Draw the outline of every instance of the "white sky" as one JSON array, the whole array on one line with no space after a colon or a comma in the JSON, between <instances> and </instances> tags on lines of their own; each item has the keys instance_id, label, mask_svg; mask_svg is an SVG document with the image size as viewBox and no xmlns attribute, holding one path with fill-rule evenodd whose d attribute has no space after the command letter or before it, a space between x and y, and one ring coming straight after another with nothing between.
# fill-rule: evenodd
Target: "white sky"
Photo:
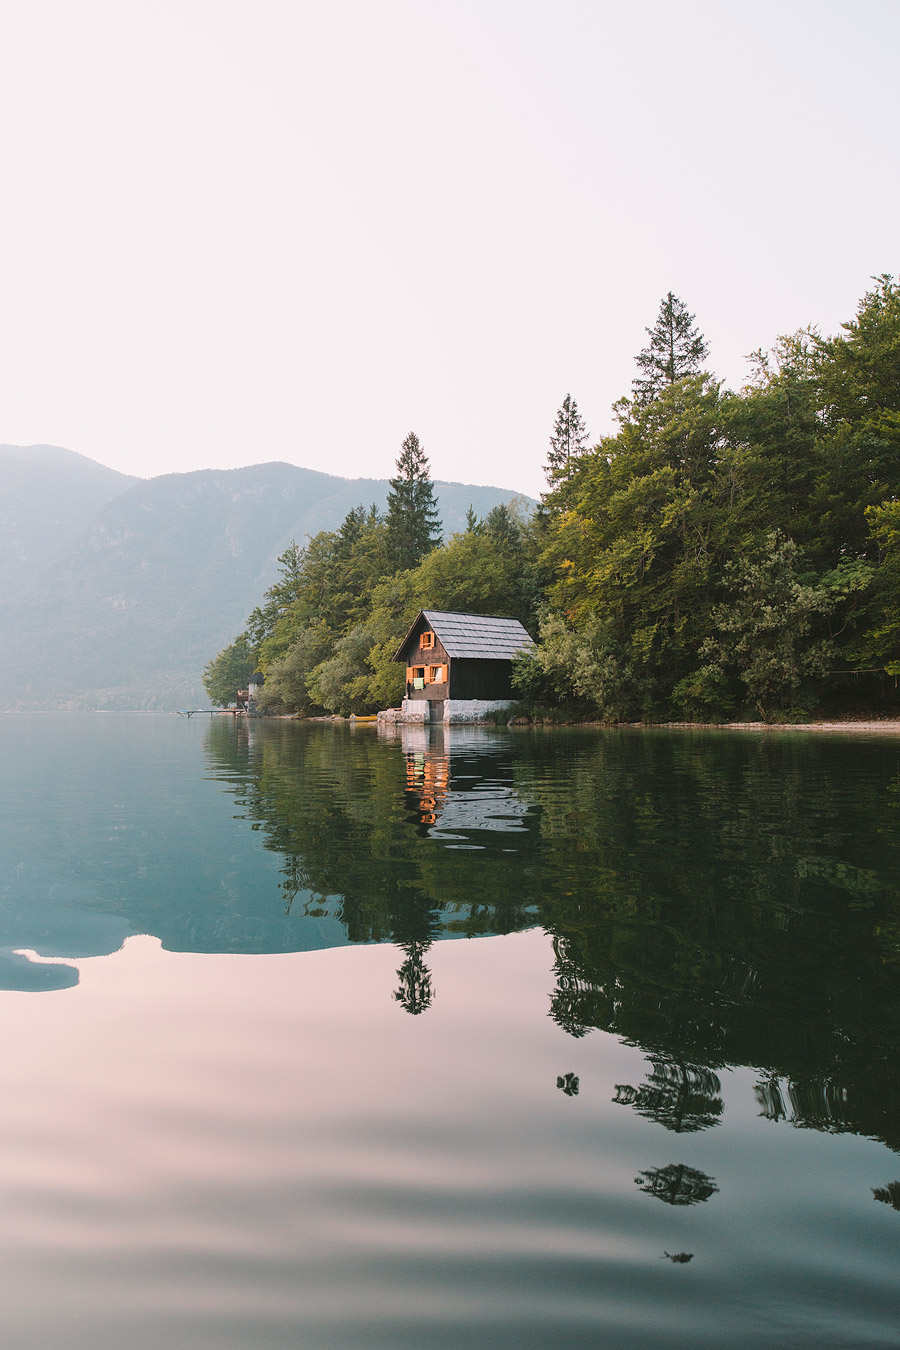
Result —
<instances>
[{"instance_id":1,"label":"white sky","mask_svg":"<svg viewBox=\"0 0 900 1350\"><path fill-rule=\"evenodd\" d=\"M900 4L895 0L592 0L26 0L0 0L0 443L55 442L137 475L280 460L342 474L388 476L406 432L418 431L437 477L540 492L548 438L559 402L571 391L594 438L611 429L610 404L630 387L634 358L668 288L685 300L711 344L711 367L736 387L746 378L744 354L810 321L830 333L853 314L871 274L899 270L898 75Z\"/></svg>"}]
</instances>

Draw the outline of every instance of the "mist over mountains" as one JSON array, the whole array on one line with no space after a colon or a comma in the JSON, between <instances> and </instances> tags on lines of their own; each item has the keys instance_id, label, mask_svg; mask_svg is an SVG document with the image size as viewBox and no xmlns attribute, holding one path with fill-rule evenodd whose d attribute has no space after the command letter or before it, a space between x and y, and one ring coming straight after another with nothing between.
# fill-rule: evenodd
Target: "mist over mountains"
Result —
<instances>
[{"instance_id":1,"label":"mist over mountains","mask_svg":"<svg viewBox=\"0 0 900 1350\"><path fill-rule=\"evenodd\" d=\"M233 470L202 470L139 481L60 447L0 447L0 709L121 710L209 706L200 678L204 664L234 637L277 574L277 558L290 543L338 526L352 506L385 506L388 480L347 479L282 463L270 463ZM435 488L445 536L463 528L470 503L480 516L518 494L504 489L438 482Z\"/></svg>"}]
</instances>

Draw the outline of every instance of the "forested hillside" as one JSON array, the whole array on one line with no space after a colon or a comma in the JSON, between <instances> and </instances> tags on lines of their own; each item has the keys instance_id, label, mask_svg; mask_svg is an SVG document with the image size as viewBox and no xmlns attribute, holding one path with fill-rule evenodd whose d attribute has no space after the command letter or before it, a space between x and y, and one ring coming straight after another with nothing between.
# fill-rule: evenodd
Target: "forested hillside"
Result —
<instances>
[{"instance_id":1,"label":"forested hillside","mask_svg":"<svg viewBox=\"0 0 900 1350\"><path fill-rule=\"evenodd\" d=\"M268 674L260 706L275 711L365 713L394 704L402 696L403 670L391 659L410 619L422 606L510 613L532 622L546 585L533 543L532 504L525 499L497 503L482 520L471 504L465 526L441 544L439 515L425 452L413 432L404 441L384 512L360 505L350 510L338 530L318 532L304 548L292 543L279 559L282 574L251 614L243 632L208 665L203 679L212 701L228 705L258 665Z\"/></svg>"},{"instance_id":2,"label":"forested hillside","mask_svg":"<svg viewBox=\"0 0 900 1350\"><path fill-rule=\"evenodd\" d=\"M383 508L388 492L387 480L350 480L278 462L231 470L206 470L137 481L71 452L41 447L8 447L0 452L0 515L4 527L0 541L0 708L169 709L206 703L200 673L209 653L228 640L264 589L278 576L277 559L292 539L302 540L338 523L360 495ZM461 527L472 499L486 509L514 495L501 489L445 484L437 489L441 512L450 529Z\"/></svg>"},{"instance_id":3,"label":"forested hillside","mask_svg":"<svg viewBox=\"0 0 900 1350\"><path fill-rule=\"evenodd\" d=\"M427 524L430 485L427 462L414 435L404 443L386 514L353 508L340 526L282 554L281 574L238 638L206 668L210 696L225 703L257 663L267 674L265 703L271 710L365 712L397 702L403 674L389 659L418 607L515 615L540 639L533 654L519 662L516 677L523 700L534 708L616 720L778 718L894 707L900 664L900 287L887 275L877 278L837 337L804 328L753 354L749 382L739 391L728 390L710 371L708 344L682 301L669 292L639 356L632 390L614 406L618 430L592 447L574 399L567 394L550 438L547 492L535 516L500 505L440 543Z\"/></svg>"}]
</instances>

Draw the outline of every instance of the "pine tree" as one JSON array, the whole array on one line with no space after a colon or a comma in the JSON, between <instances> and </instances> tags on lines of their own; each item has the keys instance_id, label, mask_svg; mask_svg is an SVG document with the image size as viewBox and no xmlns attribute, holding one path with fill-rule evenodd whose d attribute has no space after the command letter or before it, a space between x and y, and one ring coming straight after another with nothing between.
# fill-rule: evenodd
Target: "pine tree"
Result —
<instances>
[{"instance_id":1,"label":"pine tree","mask_svg":"<svg viewBox=\"0 0 900 1350\"><path fill-rule=\"evenodd\" d=\"M396 464L396 476L390 480L386 520L387 550L395 570L406 570L417 566L428 553L440 543L440 524L428 462L417 435L411 432L402 443L401 452Z\"/></svg>"},{"instance_id":2,"label":"pine tree","mask_svg":"<svg viewBox=\"0 0 900 1350\"><path fill-rule=\"evenodd\" d=\"M643 374L633 381L634 402L645 407L656 398L665 386L689 375L698 374L709 352L708 346L683 302L670 291L661 303L655 326L646 330L651 342L636 358L636 363Z\"/></svg>"},{"instance_id":3,"label":"pine tree","mask_svg":"<svg viewBox=\"0 0 900 1350\"><path fill-rule=\"evenodd\" d=\"M548 483L552 486L561 480L567 478L571 471L572 461L582 454L588 445L588 436L584 422L578 411L576 402L568 392L558 412L553 432L550 438L550 450L545 470Z\"/></svg>"}]
</instances>

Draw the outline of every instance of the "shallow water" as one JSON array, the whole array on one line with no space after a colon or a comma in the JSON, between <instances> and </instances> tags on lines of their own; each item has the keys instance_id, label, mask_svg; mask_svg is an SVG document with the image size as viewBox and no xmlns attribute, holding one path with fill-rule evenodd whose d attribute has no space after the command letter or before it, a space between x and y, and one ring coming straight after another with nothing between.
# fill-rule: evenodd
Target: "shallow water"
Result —
<instances>
[{"instance_id":1,"label":"shallow water","mask_svg":"<svg viewBox=\"0 0 900 1350\"><path fill-rule=\"evenodd\" d=\"M0 719L0 1006L5 1090L0 1115L2 1347L232 1347L881 1346L900 1340L900 866L900 739L726 733L409 731L382 738L374 728L127 716L22 715Z\"/></svg>"}]
</instances>

